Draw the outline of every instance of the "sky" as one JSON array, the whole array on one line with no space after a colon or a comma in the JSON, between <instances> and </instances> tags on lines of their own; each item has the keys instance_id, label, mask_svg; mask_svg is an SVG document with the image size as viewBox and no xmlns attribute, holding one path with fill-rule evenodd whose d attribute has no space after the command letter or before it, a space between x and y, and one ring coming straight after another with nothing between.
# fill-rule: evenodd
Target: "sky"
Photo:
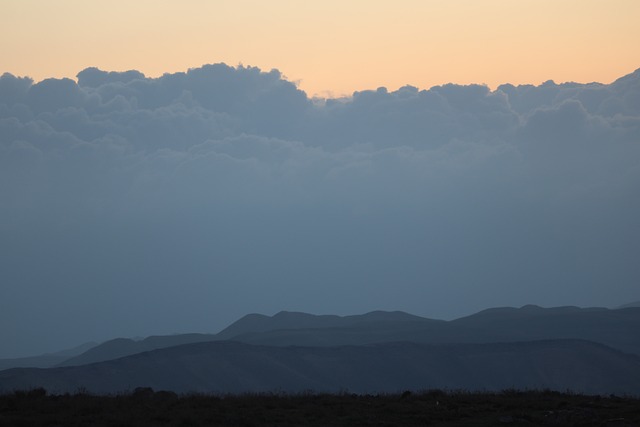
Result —
<instances>
[{"instance_id":1,"label":"sky","mask_svg":"<svg viewBox=\"0 0 640 427\"><path fill-rule=\"evenodd\" d=\"M310 95L329 96L351 95L353 91L383 86L394 90L407 84L426 89L432 86L452 82L460 84L483 83L493 88L504 83L539 84L547 80L608 83L638 67L640 52L636 45L640 39L640 4L635 0L448 0L399 0L392 3L380 0L318 1L277 0L184 0L93 1L75 0L44 1L36 0L3 0L0 4L0 61L3 71L40 80L50 77L73 77L82 69L93 66L112 71L139 70L151 77L218 62L257 66L264 70L278 69Z\"/></svg>"},{"instance_id":2,"label":"sky","mask_svg":"<svg viewBox=\"0 0 640 427\"><path fill-rule=\"evenodd\" d=\"M282 310L344 315L379 310L401 310L431 318L451 319L494 306L542 305L615 306L640 299L640 71L637 2L462 2L317 2L71 2L3 1L0 10L0 358L25 356L112 338L190 332L215 332L252 311L270 315Z\"/></svg>"}]
</instances>

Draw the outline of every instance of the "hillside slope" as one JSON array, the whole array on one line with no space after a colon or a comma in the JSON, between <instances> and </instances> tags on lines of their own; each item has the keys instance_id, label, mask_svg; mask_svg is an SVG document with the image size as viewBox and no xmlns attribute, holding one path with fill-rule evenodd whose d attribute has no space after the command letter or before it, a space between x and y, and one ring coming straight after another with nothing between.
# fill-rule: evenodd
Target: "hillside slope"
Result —
<instances>
[{"instance_id":1,"label":"hillside slope","mask_svg":"<svg viewBox=\"0 0 640 427\"><path fill-rule=\"evenodd\" d=\"M113 339L91 348L85 352L74 357L66 359L57 364L58 367L76 366L111 360L143 352L180 345L192 343L210 341L216 338L214 335L204 334L177 334L179 335L155 336L151 336L139 341L122 338Z\"/></svg>"},{"instance_id":2,"label":"hillside slope","mask_svg":"<svg viewBox=\"0 0 640 427\"><path fill-rule=\"evenodd\" d=\"M318 347L280 347L258 346L226 341L195 343L147 352L116 360L81 366L49 369L14 369L0 372L0 392L38 387L43 387L54 393L71 392L82 389L97 393L116 393L143 387L180 392L204 392L229 393L283 391L296 392L308 390L334 392L347 390L360 393L395 392L403 390L435 389L498 390L507 388L569 390L585 393L615 393L640 394L640 357L625 354L595 343L572 340L493 344L435 345L407 343L392 343L362 346Z\"/></svg>"},{"instance_id":3,"label":"hillside slope","mask_svg":"<svg viewBox=\"0 0 640 427\"><path fill-rule=\"evenodd\" d=\"M55 366L69 359L80 355L98 345L96 342L88 342L72 348L50 353L35 356L18 358L4 359L0 359L0 371L2 370L20 367L29 367L46 368Z\"/></svg>"}]
</instances>

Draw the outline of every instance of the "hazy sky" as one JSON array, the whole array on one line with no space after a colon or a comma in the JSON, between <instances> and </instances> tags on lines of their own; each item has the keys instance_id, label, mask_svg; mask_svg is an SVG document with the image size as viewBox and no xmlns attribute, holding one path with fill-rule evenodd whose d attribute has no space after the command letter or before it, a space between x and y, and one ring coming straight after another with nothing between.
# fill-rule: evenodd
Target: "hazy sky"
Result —
<instances>
[{"instance_id":1,"label":"hazy sky","mask_svg":"<svg viewBox=\"0 0 640 427\"><path fill-rule=\"evenodd\" d=\"M0 68L16 75L29 75L37 81L49 77L74 77L78 71L90 66L111 70L138 69L150 77L216 62L251 65L267 70L277 68L309 94L350 94L354 91L384 86L394 90L408 83L421 88L452 82L460 84L483 83L493 87L506 82L538 84L546 80L608 83L640 65L640 25L640 2L633 0L450 0L444 1L422 0L335 0L313 1L283 0L184 0L93 1L77 0L3 0L0 4Z\"/></svg>"},{"instance_id":2,"label":"hazy sky","mask_svg":"<svg viewBox=\"0 0 640 427\"><path fill-rule=\"evenodd\" d=\"M582 2L574 2L423 2L323 2L310 7L310 2L1 2L0 12L0 148L0 357L21 356L114 337L189 332L215 332L248 312L271 314L281 310L347 314L396 309L433 318L452 318L493 306L544 305L613 306L640 299L640 70L637 1ZM326 90L349 97L320 101L311 97ZM598 84L557 84L563 81L593 82ZM506 82L530 82L534 85L500 85Z\"/></svg>"}]
</instances>

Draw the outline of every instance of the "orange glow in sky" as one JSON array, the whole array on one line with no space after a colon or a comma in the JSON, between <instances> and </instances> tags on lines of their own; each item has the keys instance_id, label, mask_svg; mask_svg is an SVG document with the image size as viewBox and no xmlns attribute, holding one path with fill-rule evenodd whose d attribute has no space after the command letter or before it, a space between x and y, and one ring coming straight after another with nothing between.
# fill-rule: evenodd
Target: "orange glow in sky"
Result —
<instances>
[{"instance_id":1,"label":"orange glow in sky","mask_svg":"<svg viewBox=\"0 0 640 427\"><path fill-rule=\"evenodd\" d=\"M49 77L73 77L82 69L92 66L111 71L138 69L150 77L217 62L258 66L266 71L276 67L311 95L338 96L383 85L392 90L409 83L422 89L449 82L462 84L484 83L492 87L505 82L538 84L546 80L607 83L640 67L640 1L634 0L431 0L347 0L300 1L296 0L182 0L91 1L81 0L40 1L36 0L4 0L0 5L0 72L31 76L37 81Z\"/></svg>"}]
</instances>

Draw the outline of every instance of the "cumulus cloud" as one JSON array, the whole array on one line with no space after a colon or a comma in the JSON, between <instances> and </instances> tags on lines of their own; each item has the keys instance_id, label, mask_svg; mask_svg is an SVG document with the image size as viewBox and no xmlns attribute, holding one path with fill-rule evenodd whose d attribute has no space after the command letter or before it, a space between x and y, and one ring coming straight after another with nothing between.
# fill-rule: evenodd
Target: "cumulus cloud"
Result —
<instances>
[{"instance_id":1,"label":"cumulus cloud","mask_svg":"<svg viewBox=\"0 0 640 427\"><path fill-rule=\"evenodd\" d=\"M278 72L216 64L151 79L137 71L107 72L91 67L80 72L76 79L49 79L37 82L5 73L0 79L0 265L4 295L0 303L0 338L18 353L83 340L190 330L213 331L246 312L286 309L328 313L351 313L377 309L399 309L434 317L451 317L493 305L617 304L637 298L640 202L640 70L609 84L504 85L493 91L482 85L445 85L423 90L410 86L357 92L345 99L312 100ZM35 337L32 344L22 344L24 333Z\"/></svg>"}]
</instances>

